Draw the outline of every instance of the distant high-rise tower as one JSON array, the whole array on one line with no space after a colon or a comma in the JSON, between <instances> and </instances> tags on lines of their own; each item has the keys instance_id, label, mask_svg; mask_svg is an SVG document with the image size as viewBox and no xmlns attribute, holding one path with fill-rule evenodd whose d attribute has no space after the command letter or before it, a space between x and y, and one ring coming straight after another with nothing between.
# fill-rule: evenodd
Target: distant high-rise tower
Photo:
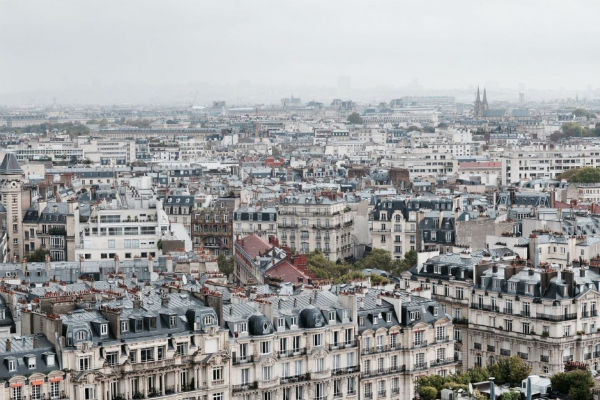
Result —
<instances>
[{"instance_id":1,"label":"distant high-rise tower","mask_svg":"<svg viewBox=\"0 0 600 400\"><path fill-rule=\"evenodd\" d=\"M23 217L22 208L22 187L24 178L24 174L17 161L16 156L12 153L6 153L5 157L0 165L0 186L1 204L4 206L6 214L6 228L10 239L8 245L10 251L9 256L18 260L23 254L22 231L22 221Z\"/></svg>"}]
</instances>

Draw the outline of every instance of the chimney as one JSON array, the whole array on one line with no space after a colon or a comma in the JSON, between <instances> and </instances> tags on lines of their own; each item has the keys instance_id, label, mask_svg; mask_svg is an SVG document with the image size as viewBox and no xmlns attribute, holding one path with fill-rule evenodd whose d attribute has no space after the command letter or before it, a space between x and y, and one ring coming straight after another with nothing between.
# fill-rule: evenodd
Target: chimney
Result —
<instances>
[{"instance_id":1,"label":"chimney","mask_svg":"<svg viewBox=\"0 0 600 400\"><path fill-rule=\"evenodd\" d=\"M480 285L481 277L485 271L489 269L490 265L486 263L481 263L483 264L478 264L474 265L473 277L474 283L474 284L478 286Z\"/></svg>"},{"instance_id":2,"label":"chimney","mask_svg":"<svg viewBox=\"0 0 600 400\"><path fill-rule=\"evenodd\" d=\"M10 352L11 350L11 339L9 338L7 338L5 344L5 350L6 352Z\"/></svg>"},{"instance_id":3,"label":"chimney","mask_svg":"<svg viewBox=\"0 0 600 400\"><path fill-rule=\"evenodd\" d=\"M23 258L22 261L22 271L23 275L25 275L27 270L27 258Z\"/></svg>"},{"instance_id":4,"label":"chimney","mask_svg":"<svg viewBox=\"0 0 600 400\"><path fill-rule=\"evenodd\" d=\"M49 280L51 276L51 259L49 254L46 254L45 257L45 263L46 279Z\"/></svg>"},{"instance_id":5,"label":"chimney","mask_svg":"<svg viewBox=\"0 0 600 400\"><path fill-rule=\"evenodd\" d=\"M115 275L118 275L119 273L120 267L120 263L118 254L115 254L114 258L115 266Z\"/></svg>"},{"instance_id":6,"label":"chimney","mask_svg":"<svg viewBox=\"0 0 600 400\"><path fill-rule=\"evenodd\" d=\"M38 347L38 336L35 334L33 335L32 346L34 349Z\"/></svg>"},{"instance_id":7,"label":"chimney","mask_svg":"<svg viewBox=\"0 0 600 400\"><path fill-rule=\"evenodd\" d=\"M167 257L166 264L166 268L168 273L172 273L173 271L173 260L171 256L170 255Z\"/></svg>"},{"instance_id":8,"label":"chimney","mask_svg":"<svg viewBox=\"0 0 600 400\"><path fill-rule=\"evenodd\" d=\"M133 302L133 307L134 309L138 309L142 308L142 301L140 292L138 292L137 294L136 292Z\"/></svg>"},{"instance_id":9,"label":"chimney","mask_svg":"<svg viewBox=\"0 0 600 400\"><path fill-rule=\"evenodd\" d=\"M152 255L149 255L148 258L148 272L153 272L153 267L154 263Z\"/></svg>"},{"instance_id":10,"label":"chimney","mask_svg":"<svg viewBox=\"0 0 600 400\"><path fill-rule=\"evenodd\" d=\"M585 277L585 269L583 265L581 265L580 270L580 277Z\"/></svg>"},{"instance_id":11,"label":"chimney","mask_svg":"<svg viewBox=\"0 0 600 400\"><path fill-rule=\"evenodd\" d=\"M376 300L376 304L377 306L381 306L382 304L382 302L381 295L377 295Z\"/></svg>"},{"instance_id":12,"label":"chimney","mask_svg":"<svg viewBox=\"0 0 600 400\"><path fill-rule=\"evenodd\" d=\"M161 296L161 305L164 307L168 307L169 303L169 298L168 294L164 293Z\"/></svg>"},{"instance_id":13,"label":"chimney","mask_svg":"<svg viewBox=\"0 0 600 400\"><path fill-rule=\"evenodd\" d=\"M566 282L568 287L569 295L573 295L574 283L575 285L574 278L574 272L571 270L562 270L561 273L562 279Z\"/></svg>"}]
</instances>

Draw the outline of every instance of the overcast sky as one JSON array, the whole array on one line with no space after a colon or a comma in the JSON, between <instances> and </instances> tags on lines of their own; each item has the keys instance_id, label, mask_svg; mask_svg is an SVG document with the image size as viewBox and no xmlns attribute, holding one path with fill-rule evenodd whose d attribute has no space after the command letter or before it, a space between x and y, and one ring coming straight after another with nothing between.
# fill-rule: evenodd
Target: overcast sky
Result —
<instances>
[{"instance_id":1,"label":"overcast sky","mask_svg":"<svg viewBox=\"0 0 600 400\"><path fill-rule=\"evenodd\" d=\"M441 1L363 1L333 0L307 1L279 0L270 1L130 0L0 0L0 104L53 97L65 101L87 102L156 101L181 97L182 101L202 102L213 96L241 101L259 87L263 99L290 92L325 96L339 86L340 77L348 77L351 89L386 93L391 88L421 87L433 90L466 90L480 84L499 89L538 88L579 90L600 87L600 23L600 1L555 0Z\"/></svg>"}]
</instances>

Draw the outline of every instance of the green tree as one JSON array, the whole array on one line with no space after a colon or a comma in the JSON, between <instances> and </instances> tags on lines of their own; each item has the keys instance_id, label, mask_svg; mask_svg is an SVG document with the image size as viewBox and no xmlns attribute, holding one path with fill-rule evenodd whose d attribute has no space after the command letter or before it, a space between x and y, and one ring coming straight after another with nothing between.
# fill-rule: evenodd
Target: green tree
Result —
<instances>
[{"instance_id":1,"label":"green tree","mask_svg":"<svg viewBox=\"0 0 600 400\"><path fill-rule=\"evenodd\" d=\"M568 392L568 399L571 400L592 400L591 388L589 387L577 386L572 386Z\"/></svg>"},{"instance_id":2,"label":"green tree","mask_svg":"<svg viewBox=\"0 0 600 400\"><path fill-rule=\"evenodd\" d=\"M217 262L220 273L221 272L224 274L229 275L233 273L234 267L234 262L232 257L227 257L223 254L221 252L217 258Z\"/></svg>"},{"instance_id":3,"label":"green tree","mask_svg":"<svg viewBox=\"0 0 600 400\"><path fill-rule=\"evenodd\" d=\"M409 270L413 266L417 264L418 255L415 250L411 250L404 254L404 259L394 262L394 274L399 275L403 272Z\"/></svg>"},{"instance_id":4,"label":"green tree","mask_svg":"<svg viewBox=\"0 0 600 400\"><path fill-rule=\"evenodd\" d=\"M42 248L38 248L32 253L31 253L27 256L27 260L30 262L44 262L45 260L46 255L49 254L49 251Z\"/></svg>"},{"instance_id":5,"label":"green tree","mask_svg":"<svg viewBox=\"0 0 600 400\"><path fill-rule=\"evenodd\" d=\"M351 124L361 124L363 123L363 119L361 117L357 112L353 112L347 117L347 121Z\"/></svg>"},{"instance_id":6,"label":"green tree","mask_svg":"<svg viewBox=\"0 0 600 400\"><path fill-rule=\"evenodd\" d=\"M339 281L342 277L352 271L357 271L353 267L347 264L333 262L327 259L322 253L316 251L307 255L307 264L309 269L317 278L322 279L331 280L335 282Z\"/></svg>"},{"instance_id":7,"label":"green tree","mask_svg":"<svg viewBox=\"0 0 600 400\"><path fill-rule=\"evenodd\" d=\"M428 386L424 386L419 388L419 393L422 399L429 400L433 400L437 398L438 390L434 387Z\"/></svg>"},{"instance_id":8,"label":"green tree","mask_svg":"<svg viewBox=\"0 0 600 400\"><path fill-rule=\"evenodd\" d=\"M500 398L502 400L520 400L521 398L521 393L519 392L514 391L510 391L502 394Z\"/></svg>"},{"instance_id":9,"label":"green tree","mask_svg":"<svg viewBox=\"0 0 600 400\"><path fill-rule=\"evenodd\" d=\"M387 250L375 248L370 251L369 254L357 263L357 266L362 269L368 268L369 269L379 269L387 271L392 271L394 265L394 261L390 254Z\"/></svg>"},{"instance_id":10,"label":"green tree","mask_svg":"<svg viewBox=\"0 0 600 400\"><path fill-rule=\"evenodd\" d=\"M275 157L279 157L281 154L281 150L277 147L273 146L272 149L272 156Z\"/></svg>"},{"instance_id":11,"label":"green tree","mask_svg":"<svg viewBox=\"0 0 600 400\"><path fill-rule=\"evenodd\" d=\"M594 386L594 381L590 371L586 370L578 369L573 371L557 373L551 377L552 388L564 394L570 393L570 389L573 387L580 387L585 388L589 391L590 388Z\"/></svg>"},{"instance_id":12,"label":"green tree","mask_svg":"<svg viewBox=\"0 0 600 400\"><path fill-rule=\"evenodd\" d=\"M593 167L584 167L582 168L576 168L568 170L559 175L558 179L564 179L571 183L596 183L600 182L600 169Z\"/></svg>"},{"instance_id":13,"label":"green tree","mask_svg":"<svg viewBox=\"0 0 600 400\"><path fill-rule=\"evenodd\" d=\"M388 278L375 274L370 274L369 277L372 285L385 285L391 282L390 281Z\"/></svg>"},{"instance_id":14,"label":"green tree","mask_svg":"<svg viewBox=\"0 0 600 400\"><path fill-rule=\"evenodd\" d=\"M509 378L508 382L515 386L521 384L522 380L526 379L529 375L532 369L518 356L513 356L508 359L509 373Z\"/></svg>"}]
</instances>

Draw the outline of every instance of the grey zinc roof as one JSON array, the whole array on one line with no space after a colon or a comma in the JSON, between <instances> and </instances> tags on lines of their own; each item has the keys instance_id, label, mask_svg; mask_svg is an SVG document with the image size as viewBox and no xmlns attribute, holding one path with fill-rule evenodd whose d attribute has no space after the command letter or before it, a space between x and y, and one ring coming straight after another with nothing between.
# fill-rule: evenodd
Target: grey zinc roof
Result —
<instances>
[{"instance_id":1,"label":"grey zinc roof","mask_svg":"<svg viewBox=\"0 0 600 400\"><path fill-rule=\"evenodd\" d=\"M23 171L20 166L14 153L6 153L5 157L0 165L0 175L22 175Z\"/></svg>"}]
</instances>

